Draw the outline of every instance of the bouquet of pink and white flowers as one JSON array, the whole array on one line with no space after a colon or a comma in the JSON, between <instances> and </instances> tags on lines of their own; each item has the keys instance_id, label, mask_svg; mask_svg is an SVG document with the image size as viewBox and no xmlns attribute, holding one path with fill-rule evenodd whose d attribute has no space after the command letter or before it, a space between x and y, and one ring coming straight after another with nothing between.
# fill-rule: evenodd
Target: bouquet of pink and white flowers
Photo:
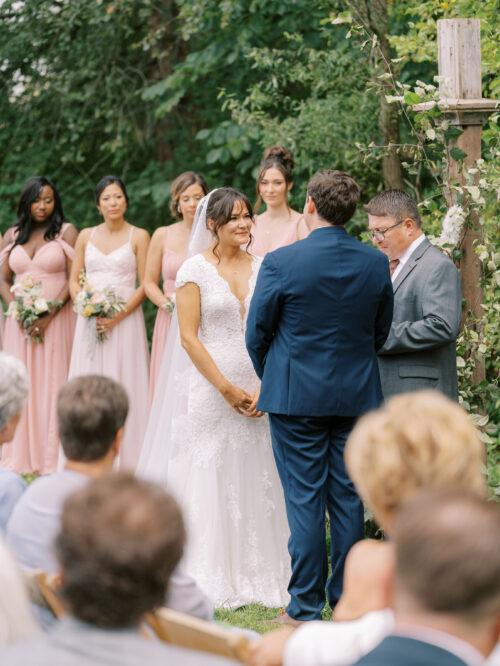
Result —
<instances>
[{"instance_id":1,"label":"bouquet of pink and white flowers","mask_svg":"<svg viewBox=\"0 0 500 666\"><path fill-rule=\"evenodd\" d=\"M7 311L7 315L12 317L21 324L22 328L26 330L30 328L42 317L50 313L53 309L62 307L63 303L60 301L46 299L43 295L41 281L36 280L29 274L13 285L10 290L14 295L14 300L10 303ZM43 335L31 335L31 339L35 342L43 342Z\"/></svg>"},{"instance_id":2,"label":"bouquet of pink and white flowers","mask_svg":"<svg viewBox=\"0 0 500 666\"><path fill-rule=\"evenodd\" d=\"M98 290L90 286L83 272L80 276L79 282L81 290L76 297L74 303L74 311L93 322L93 327L95 331L95 335L98 342L104 342L107 338L107 333L97 331L95 324L96 318L112 318L118 313L125 310L125 301L119 297L113 289L109 287L102 290Z\"/></svg>"}]
</instances>

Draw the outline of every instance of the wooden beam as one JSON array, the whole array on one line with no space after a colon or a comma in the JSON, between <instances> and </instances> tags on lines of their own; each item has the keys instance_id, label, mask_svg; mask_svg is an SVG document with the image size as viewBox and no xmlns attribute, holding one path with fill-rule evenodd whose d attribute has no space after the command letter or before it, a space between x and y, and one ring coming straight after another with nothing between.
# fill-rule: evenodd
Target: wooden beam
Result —
<instances>
[{"instance_id":1,"label":"wooden beam","mask_svg":"<svg viewBox=\"0 0 500 666\"><path fill-rule=\"evenodd\" d=\"M479 19L443 19L438 22L438 61L440 81L440 94L445 103L454 100L449 109L450 120L462 126L463 132L455 143L466 155L463 164L465 170L471 167L481 156L481 125L492 105L489 99L485 105L482 99L481 78L480 23ZM465 326L477 328L479 334L483 315L481 305L483 298L481 286L482 266L474 249L476 245L482 241L483 233L477 213L472 213L461 247L462 256L460 262L463 295L465 302L463 321ZM461 166L451 159L449 167L449 180L465 184L465 178ZM473 374L473 383L480 383L485 377L485 367L483 357L478 357ZM453 190L446 193L449 204L453 203Z\"/></svg>"}]
</instances>

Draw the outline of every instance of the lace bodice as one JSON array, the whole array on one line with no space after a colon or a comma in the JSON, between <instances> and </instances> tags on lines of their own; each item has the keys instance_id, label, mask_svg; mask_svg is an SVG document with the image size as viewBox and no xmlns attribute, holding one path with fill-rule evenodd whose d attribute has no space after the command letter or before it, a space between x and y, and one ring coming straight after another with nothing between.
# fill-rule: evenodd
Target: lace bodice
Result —
<instances>
[{"instance_id":1,"label":"lace bodice","mask_svg":"<svg viewBox=\"0 0 500 666\"><path fill-rule=\"evenodd\" d=\"M230 352L229 341L234 342L234 338L244 344L244 331L249 304L253 293L258 272L261 262L261 258L253 257L252 271L249 281L249 289L248 294L243 303L233 294L226 280L221 277L215 266L205 259L202 254L197 254L184 262L177 274L176 286L180 287L190 282L197 284L200 290L201 308L200 333L200 340L207 345L224 346L228 354Z\"/></svg>"},{"instance_id":2,"label":"lace bodice","mask_svg":"<svg viewBox=\"0 0 500 666\"><path fill-rule=\"evenodd\" d=\"M131 242L132 228L128 241L110 253L105 254L96 247L92 241L95 232L93 232L85 248L85 270L88 282L97 289L110 288L114 289L117 294L127 299L136 287L136 277L137 263Z\"/></svg>"}]
</instances>

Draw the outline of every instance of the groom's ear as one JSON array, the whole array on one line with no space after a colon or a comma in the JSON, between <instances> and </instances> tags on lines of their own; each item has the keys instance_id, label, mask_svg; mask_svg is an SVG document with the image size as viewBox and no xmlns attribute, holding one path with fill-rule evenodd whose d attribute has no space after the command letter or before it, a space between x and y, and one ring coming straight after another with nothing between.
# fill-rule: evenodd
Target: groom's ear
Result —
<instances>
[{"instance_id":1,"label":"groom's ear","mask_svg":"<svg viewBox=\"0 0 500 666\"><path fill-rule=\"evenodd\" d=\"M307 195L306 206L306 212L311 215L314 215L316 212L316 206L314 201L311 196Z\"/></svg>"}]
</instances>

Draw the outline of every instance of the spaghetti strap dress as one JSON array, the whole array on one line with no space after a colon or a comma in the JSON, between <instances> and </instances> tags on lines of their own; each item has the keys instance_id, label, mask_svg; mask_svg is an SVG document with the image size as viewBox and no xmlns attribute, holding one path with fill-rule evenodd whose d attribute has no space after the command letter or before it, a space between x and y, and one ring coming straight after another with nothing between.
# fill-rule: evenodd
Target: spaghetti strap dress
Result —
<instances>
[{"instance_id":1,"label":"spaghetti strap dress","mask_svg":"<svg viewBox=\"0 0 500 666\"><path fill-rule=\"evenodd\" d=\"M129 401L129 410L118 464L121 469L135 470L143 440L148 416L149 356L144 318L142 308L138 307L110 331L106 340L102 342L96 342L89 320L78 314L74 344L69 373L70 378L90 374L105 375L121 383L128 393ZM85 274L90 287L99 290L112 288L118 296L127 301L136 289L137 279L137 264L131 241L134 229L132 226L127 242L110 253L104 254L93 242L96 229L94 229L85 249Z\"/></svg>"}]
</instances>

